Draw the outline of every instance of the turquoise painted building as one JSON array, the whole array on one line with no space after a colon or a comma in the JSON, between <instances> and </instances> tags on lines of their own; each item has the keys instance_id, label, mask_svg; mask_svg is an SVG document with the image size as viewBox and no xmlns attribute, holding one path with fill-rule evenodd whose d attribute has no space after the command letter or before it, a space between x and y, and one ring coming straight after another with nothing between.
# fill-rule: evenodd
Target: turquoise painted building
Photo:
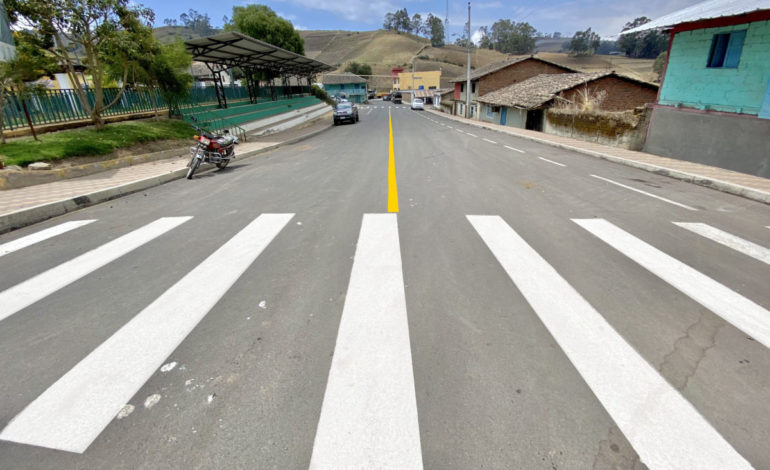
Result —
<instances>
[{"instance_id":1,"label":"turquoise painted building","mask_svg":"<svg viewBox=\"0 0 770 470\"><path fill-rule=\"evenodd\" d=\"M341 74L328 74L324 75L321 82L328 95L334 97L336 96L343 97L354 103L362 103L367 100L367 83L365 79L357 75L348 72Z\"/></svg>"},{"instance_id":2,"label":"turquoise painted building","mask_svg":"<svg viewBox=\"0 0 770 470\"><path fill-rule=\"evenodd\" d=\"M770 177L770 3L766 0L709 0L670 14L622 34L639 32L655 28L668 31L670 35L668 58L657 102L653 106L644 151L655 154L711 165L764 177Z\"/></svg>"},{"instance_id":3,"label":"turquoise painted building","mask_svg":"<svg viewBox=\"0 0 770 470\"><path fill-rule=\"evenodd\" d=\"M758 115L766 94L770 72L770 21L758 21L727 26L713 27L680 32L674 35L669 61L659 100L660 105L693 107L698 109Z\"/></svg>"}]
</instances>

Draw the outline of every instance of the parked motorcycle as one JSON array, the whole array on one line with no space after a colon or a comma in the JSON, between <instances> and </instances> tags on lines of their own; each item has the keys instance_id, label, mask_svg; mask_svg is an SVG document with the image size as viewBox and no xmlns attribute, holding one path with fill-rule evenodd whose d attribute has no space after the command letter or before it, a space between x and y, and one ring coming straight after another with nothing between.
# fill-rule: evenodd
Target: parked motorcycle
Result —
<instances>
[{"instance_id":1,"label":"parked motorcycle","mask_svg":"<svg viewBox=\"0 0 770 470\"><path fill-rule=\"evenodd\" d=\"M225 168L235 156L234 146L238 143L238 138L233 136L229 135L229 131L225 130L223 135L212 135L196 127L197 133L194 137L198 142L197 146L189 148L192 156L188 166L187 179L191 179L196 170L198 169L201 163L212 163L221 169Z\"/></svg>"}]
</instances>

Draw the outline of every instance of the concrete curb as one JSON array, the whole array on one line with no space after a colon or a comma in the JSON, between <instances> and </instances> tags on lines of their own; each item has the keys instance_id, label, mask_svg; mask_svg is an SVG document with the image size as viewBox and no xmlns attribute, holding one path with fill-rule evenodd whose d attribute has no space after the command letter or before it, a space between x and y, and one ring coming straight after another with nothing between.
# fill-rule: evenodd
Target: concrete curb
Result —
<instances>
[{"instance_id":1,"label":"concrete curb","mask_svg":"<svg viewBox=\"0 0 770 470\"><path fill-rule=\"evenodd\" d=\"M739 196L770 205L770 193L729 182L656 165L628 159L605 153L595 151L525 135L507 132L487 126L482 123L451 117L449 119L503 134L509 135L567 150L573 151L605 160L687 182L723 192ZM447 114L431 110L427 111L447 118Z\"/></svg>"},{"instance_id":2,"label":"concrete curb","mask_svg":"<svg viewBox=\"0 0 770 470\"><path fill-rule=\"evenodd\" d=\"M105 171L159 160L177 156L185 156L192 145L184 146L146 154L122 157L114 159L95 162L82 165L43 171L21 171L7 170L0 173L0 190L16 189L35 185L48 183L85 176Z\"/></svg>"},{"instance_id":3,"label":"concrete curb","mask_svg":"<svg viewBox=\"0 0 770 470\"><path fill-rule=\"evenodd\" d=\"M9 213L0 216L0 234L30 225L86 207L114 199L157 186L186 176L187 168L182 168L165 174L153 176L121 185L66 199L22 209ZM304 135L300 136L262 148L253 150L237 156L237 160L247 159L317 135L331 128L331 123L328 126ZM210 165L206 168L201 168L196 174L211 171L217 167Z\"/></svg>"}]
</instances>

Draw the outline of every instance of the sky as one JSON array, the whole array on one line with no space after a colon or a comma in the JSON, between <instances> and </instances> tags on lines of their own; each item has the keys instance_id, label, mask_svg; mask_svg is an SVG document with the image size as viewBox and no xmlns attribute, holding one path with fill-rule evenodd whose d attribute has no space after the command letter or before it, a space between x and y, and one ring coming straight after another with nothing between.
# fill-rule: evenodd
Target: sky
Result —
<instances>
[{"instance_id":1,"label":"sky","mask_svg":"<svg viewBox=\"0 0 770 470\"><path fill-rule=\"evenodd\" d=\"M191 8L209 15L213 26L221 28L224 16L232 17L232 6L259 3L268 6L293 24L296 29L368 31L381 28L386 13L406 8L410 16L419 12L424 19L429 12L443 19L447 16L447 5L449 24L447 39L452 43L463 32L467 19L467 2L455 0L371 0L273 0L262 1L222 0L215 2L208 0L189 0L182 2L163 0L135 0L153 9L156 15L156 26L162 26L165 18L178 19L180 14ZM527 22L540 32L545 33L561 32L563 37L589 27L604 38L616 35L626 23L637 17L646 16L652 19L695 4L701 0L647 0L641 1L613 0L482 0L471 4L471 22L474 39L478 38L478 29L483 26L490 26L499 19L509 19L516 22Z\"/></svg>"}]
</instances>

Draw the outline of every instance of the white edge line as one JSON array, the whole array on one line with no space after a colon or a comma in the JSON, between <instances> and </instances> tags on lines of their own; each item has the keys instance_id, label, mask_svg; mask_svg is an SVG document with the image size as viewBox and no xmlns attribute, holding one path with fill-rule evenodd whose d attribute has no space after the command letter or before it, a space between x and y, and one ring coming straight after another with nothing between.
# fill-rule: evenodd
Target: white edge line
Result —
<instances>
[{"instance_id":1,"label":"white edge line","mask_svg":"<svg viewBox=\"0 0 770 470\"><path fill-rule=\"evenodd\" d=\"M691 211L698 211L698 209L692 207L651 193L650 193L606 178L592 174L590 176L618 186L662 201Z\"/></svg>"}]
</instances>

